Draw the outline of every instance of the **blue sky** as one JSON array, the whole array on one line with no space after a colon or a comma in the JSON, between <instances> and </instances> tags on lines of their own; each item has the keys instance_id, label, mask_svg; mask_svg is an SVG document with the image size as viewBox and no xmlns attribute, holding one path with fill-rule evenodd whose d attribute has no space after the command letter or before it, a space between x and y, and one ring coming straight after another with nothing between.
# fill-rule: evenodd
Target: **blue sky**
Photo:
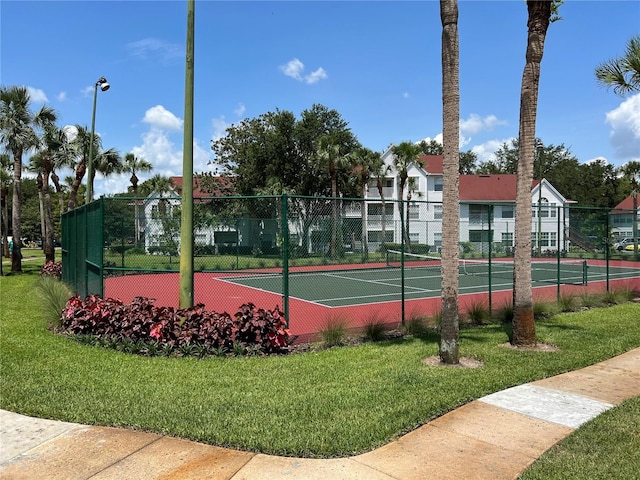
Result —
<instances>
[{"instance_id":1,"label":"blue sky","mask_svg":"<svg viewBox=\"0 0 640 480\"><path fill-rule=\"evenodd\" d=\"M194 171L210 171L211 140L221 136L228 125L278 109L291 111L297 116L317 102L339 112L363 145L379 152L398 142L440 138L442 129L441 90L441 28L438 1L327 1L213 1L197 0L195 10L195 58ZM91 125L93 84L104 75L112 86L107 92L97 92L96 130L106 148L117 148L122 154L132 152L154 164L154 172L138 175L143 180L154 174L181 175L187 1L22 1L1 0L0 5L0 79L3 86L20 85L29 87L35 109L45 102L57 111L60 125ZM621 98L596 83L593 72L598 63L623 54L629 38L640 33L640 4L637 0L607 1L566 0L560 11L563 19L549 26L541 72L537 133L546 145L565 145L582 164L599 157L617 166L633 159L640 160L640 94ZM480 159L489 159L501 144L518 135L520 85L525 58L527 13L525 0L459 0L461 119L461 150L476 150ZM95 195L127 191L128 176L96 179Z\"/></svg>"}]
</instances>

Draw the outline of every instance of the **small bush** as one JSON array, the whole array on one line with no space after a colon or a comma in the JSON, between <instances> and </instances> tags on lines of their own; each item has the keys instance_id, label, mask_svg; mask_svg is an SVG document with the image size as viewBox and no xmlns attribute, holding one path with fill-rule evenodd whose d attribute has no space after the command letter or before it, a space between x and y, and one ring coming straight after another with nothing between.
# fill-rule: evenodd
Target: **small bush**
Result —
<instances>
[{"instance_id":1,"label":"small bush","mask_svg":"<svg viewBox=\"0 0 640 480\"><path fill-rule=\"evenodd\" d=\"M469 322L475 325L481 325L485 323L489 318L489 311L487 306L484 302L478 301L473 301L469 306L466 312Z\"/></svg>"},{"instance_id":2,"label":"small bush","mask_svg":"<svg viewBox=\"0 0 640 480\"><path fill-rule=\"evenodd\" d=\"M569 312L573 311L576 307L576 298L571 295L561 295L557 302L559 307L562 312Z\"/></svg>"},{"instance_id":3,"label":"small bush","mask_svg":"<svg viewBox=\"0 0 640 480\"><path fill-rule=\"evenodd\" d=\"M502 323L512 323L514 314L513 306L511 302L506 302L496 311L495 316L496 320Z\"/></svg>"},{"instance_id":4,"label":"small bush","mask_svg":"<svg viewBox=\"0 0 640 480\"><path fill-rule=\"evenodd\" d=\"M321 336L324 346L328 348L341 345L344 343L346 336L346 320L339 318L332 318L327 321L325 328L320 331Z\"/></svg>"},{"instance_id":5,"label":"small bush","mask_svg":"<svg viewBox=\"0 0 640 480\"><path fill-rule=\"evenodd\" d=\"M408 335L419 336L424 335L427 331L427 320L424 316L414 313L405 321L404 329ZM437 319L438 313L433 321L437 324L439 324Z\"/></svg>"},{"instance_id":6,"label":"small bush","mask_svg":"<svg viewBox=\"0 0 640 480\"><path fill-rule=\"evenodd\" d=\"M68 300L72 297L72 293L63 282L59 280L54 276L48 275L44 275L35 283L36 289L40 298L41 298L45 319L50 328L58 328L61 324L61 314Z\"/></svg>"},{"instance_id":7,"label":"small bush","mask_svg":"<svg viewBox=\"0 0 640 480\"><path fill-rule=\"evenodd\" d=\"M373 341L378 341L384 338L385 329L385 325L382 321L377 319L373 319L368 322L365 326L364 331L365 337Z\"/></svg>"},{"instance_id":8,"label":"small bush","mask_svg":"<svg viewBox=\"0 0 640 480\"><path fill-rule=\"evenodd\" d=\"M591 308L599 306L601 302L597 296L588 292L583 292L580 296L580 302L583 307L587 308Z\"/></svg>"},{"instance_id":9,"label":"small bush","mask_svg":"<svg viewBox=\"0 0 640 480\"><path fill-rule=\"evenodd\" d=\"M535 302L535 300L533 304L533 308L534 318L537 319L542 318L548 315L553 313L551 306L549 304L542 302Z\"/></svg>"},{"instance_id":10,"label":"small bush","mask_svg":"<svg viewBox=\"0 0 640 480\"><path fill-rule=\"evenodd\" d=\"M41 267L40 276L44 277L48 276L57 279L62 279L62 262L56 262L48 261Z\"/></svg>"}]
</instances>

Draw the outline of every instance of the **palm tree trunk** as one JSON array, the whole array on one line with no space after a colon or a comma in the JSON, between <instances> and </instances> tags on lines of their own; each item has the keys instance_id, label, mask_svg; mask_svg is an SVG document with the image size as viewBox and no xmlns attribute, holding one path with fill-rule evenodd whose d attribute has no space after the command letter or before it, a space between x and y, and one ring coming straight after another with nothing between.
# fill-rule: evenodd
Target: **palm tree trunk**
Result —
<instances>
[{"instance_id":1,"label":"palm tree trunk","mask_svg":"<svg viewBox=\"0 0 640 480\"><path fill-rule=\"evenodd\" d=\"M443 202L442 263L441 322L439 352L440 360L446 364L459 364L459 317L458 306L459 272L458 262L459 254L459 104L459 62L458 9L457 0L441 0L440 5L441 20L443 28L442 36L443 134Z\"/></svg>"},{"instance_id":2,"label":"palm tree trunk","mask_svg":"<svg viewBox=\"0 0 640 480\"><path fill-rule=\"evenodd\" d=\"M22 150L13 151L14 161L14 174L13 185L12 208L12 227L13 245L11 255L11 272L22 272L22 258L21 247L22 249L21 230L21 184L22 162Z\"/></svg>"},{"instance_id":3,"label":"palm tree trunk","mask_svg":"<svg viewBox=\"0 0 640 480\"><path fill-rule=\"evenodd\" d=\"M76 166L75 176L69 193L68 210L72 210L76 207L77 203L77 198L79 189L86 170L86 159L84 159Z\"/></svg>"},{"instance_id":4,"label":"palm tree trunk","mask_svg":"<svg viewBox=\"0 0 640 480\"><path fill-rule=\"evenodd\" d=\"M43 191L43 179L42 174L43 173L39 172L37 178L37 183L39 203L40 222L41 232L42 247L44 251L44 241L46 233L45 220L44 196Z\"/></svg>"},{"instance_id":5,"label":"palm tree trunk","mask_svg":"<svg viewBox=\"0 0 640 480\"><path fill-rule=\"evenodd\" d=\"M511 344L518 346L535 346L536 340L531 281L531 253L532 208L531 191L535 145L535 134L540 73L540 66L543 55L545 37L551 17L551 1L534 1L528 0L528 36L525 66L522 79L520 109L519 134L519 152L517 177L514 268L513 313L513 330Z\"/></svg>"}]
</instances>

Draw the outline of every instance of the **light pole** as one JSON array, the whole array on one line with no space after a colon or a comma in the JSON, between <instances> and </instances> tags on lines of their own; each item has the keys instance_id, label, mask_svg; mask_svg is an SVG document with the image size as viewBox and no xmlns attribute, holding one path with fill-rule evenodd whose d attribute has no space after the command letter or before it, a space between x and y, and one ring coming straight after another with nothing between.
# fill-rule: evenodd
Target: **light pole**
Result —
<instances>
[{"instance_id":1,"label":"light pole","mask_svg":"<svg viewBox=\"0 0 640 480\"><path fill-rule=\"evenodd\" d=\"M95 118L96 112L97 90L99 86L102 92L109 90L110 86L105 77L100 77L94 86L93 108L92 113L92 120L90 137L89 154L87 161L87 173L88 177L87 184L87 191L85 203L89 203L92 199L93 189L92 181L93 171L93 147L95 131Z\"/></svg>"},{"instance_id":2,"label":"light pole","mask_svg":"<svg viewBox=\"0 0 640 480\"><path fill-rule=\"evenodd\" d=\"M542 174L543 176L541 156L543 148L543 144L539 141L536 141L536 157L538 161L538 170L539 178L538 193L537 216L538 220L537 237L537 256L541 258L541 230L542 226L541 213L542 191Z\"/></svg>"}]
</instances>

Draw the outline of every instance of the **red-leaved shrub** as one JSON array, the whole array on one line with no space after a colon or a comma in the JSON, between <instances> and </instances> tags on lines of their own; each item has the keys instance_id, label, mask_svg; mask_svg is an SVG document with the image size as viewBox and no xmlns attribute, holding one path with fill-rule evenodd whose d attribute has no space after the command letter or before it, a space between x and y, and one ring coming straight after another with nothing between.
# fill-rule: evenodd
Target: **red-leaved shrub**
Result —
<instances>
[{"instance_id":1,"label":"red-leaved shrub","mask_svg":"<svg viewBox=\"0 0 640 480\"><path fill-rule=\"evenodd\" d=\"M57 262L47 261L41 268L40 275L43 277L47 276L51 276L58 279L62 278L62 262Z\"/></svg>"},{"instance_id":2,"label":"red-leaved shrub","mask_svg":"<svg viewBox=\"0 0 640 480\"><path fill-rule=\"evenodd\" d=\"M265 354L284 353L288 351L289 337L285 321L278 307L270 311L258 309L251 303L242 305L233 318L227 313L208 312L202 304L186 309L175 309L171 307L158 307L153 304L153 300L145 297L135 297L128 306L118 300L91 295L83 299L76 296L68 301L62 313L62 331L69 334L120 341L152 343L161 348L179 352L222 352L240 351L247 352L260 352Z\"/></svg>"}]
</instances>

